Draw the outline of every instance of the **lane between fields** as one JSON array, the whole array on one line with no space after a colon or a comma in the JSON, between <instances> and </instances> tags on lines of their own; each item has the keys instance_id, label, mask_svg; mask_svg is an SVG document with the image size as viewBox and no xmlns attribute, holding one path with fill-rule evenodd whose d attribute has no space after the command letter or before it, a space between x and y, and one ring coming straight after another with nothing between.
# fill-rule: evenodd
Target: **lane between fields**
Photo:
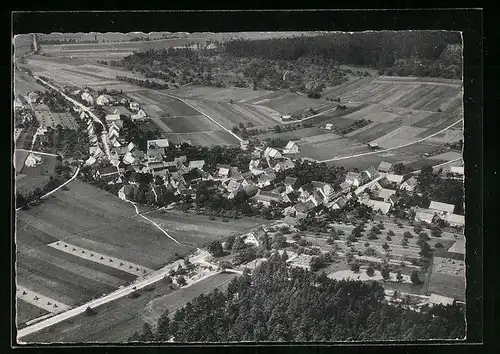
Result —
<instances>
[{"instance_id":1,"label":"lane between fields","mask_svg":"<svg viewBox=\"0 0 500 354\"><path fill-rule=\"evenodd\" d=\"M456 125L464 120L462 118L443 129L419 140L407 143L397 146L385 149L367 152L348 156L338 157L333 158L324 160L316 160L316 162L320 163L337 161L365 156L378 154L406 147L423 142L439 134L440 134Z\"/></svg>"},{"instance_id":2,"label":"lane between fields","mask_svg":"<svg viewBox=\"0 0 500 354\"><path fill-rule=\"evenodd\" d=\"M459 158L442 163L431 167L433 168L433 169L441 167L449 164L455 162L459 161L463 159L463 157L461 157ZM420 170L416 170L411 172L413 174L417 174L421 171Z\"/></svg>"},{"instance_id":3,"label":"lane between fields","mask_svg":"<svg viewBox=\"0 0 500 354\"><path fill-rule=\"evenodd\" d=\"M239 136L235 134L230 130L226 128L221 124L207 114L202 111L191 104L184 99L161 91L154 90L152 90L156 92L178 100L182 102L203 115L220 127L225 131L229 133L236 138L239 142L244 141Z\"/></svg>"}]
</instances>

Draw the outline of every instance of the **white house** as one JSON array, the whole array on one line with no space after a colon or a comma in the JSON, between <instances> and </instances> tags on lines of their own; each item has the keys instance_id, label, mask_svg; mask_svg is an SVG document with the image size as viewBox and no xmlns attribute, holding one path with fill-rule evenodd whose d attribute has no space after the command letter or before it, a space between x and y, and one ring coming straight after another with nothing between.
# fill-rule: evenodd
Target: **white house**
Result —
<instances>
[{"instance_id":1,"label":"white house","mask_svg":"<svg viewBox=\"0 0 500 354\"><path fill-rule=\"evenodd\" d=\"M31 103L36 103L39 99L39 95L35 92L30 92L27 97L28 97L28 101Z\"/></svg>"},{"instance_id":2,"label":"white house","mask_svg":"<svg viewBox=\"0 0 500 354\"><path fill-rule=\"evenodd\" d=\"M205 161L203 160L194 160L189 162L189 167L190 169L194 169L196 168L202 170L205 164Z\"/></svg>"},{"instance_id":3,"label":"white house","mask_svg":"<svg viewBox=\"0 0 500 354\"><path fill-rule=\"evenodd\" d=\"M299 153L299 148L296 142L294 141L289 141L283 151L284 154L295 154Z\"/></svg>"},{"instance_id":4,"label":"white house","mask_svg":"<svg viewBox=\"0 0 500 354\"><path fill-rule=\"evenodd\" d=\"M139 109L137 113L131 115L131 119L134 121L141 121L146 119L147 117L147 115L145 111L141 109Z\"/></svg>"},{"instance_id":5,"label":"white house","mask_svg":"<svg viewBox=\"0 0 500 354\"><path fill-rule=\"evenodd\" d=\"M81 98L81 99L85 101L89 104L92 105L94 104L94 100L92 96L89 92L86 91L82 93Z\"/></svg>"},{"instance_id":6,"label":"white house","mask_svg":"<svg viewBox=\"0 0 500 354\"><path fill-rule=\"evenodd\" d=\"M431 224L436 216L436 212L431 210L425 209L418 209L416 212L415 217L415 221L421 221Z\"/></svg>"},{"instance_id":7,"label":"white house","mask_svg":"<svg viewBox=\"0 0 500 354\"><path fill-rule=\"evenodd\" d=\"M454 174L462 175L463 177L464 173L464 167L462 166L453 166L450 168L450 172Z\"/></svg>"},{"instance_id":8,"label":"white house","mask_svg":"<svg viewBox=\"0 0 500 354\"><path fill-rule=\"evenodd\" d=\"M440 213L453 213L455 206L452 204L443 203L434 201L431 201L429 207L430 210L432 210L436 211Z\"/></svg>"},{"instance_id":9,"label":"white house","mask_svg":"<svg viewBox=\"0 0 500 354\"><path fill-rule=\"evenodd\" d=\"M123 158L123 162L126 164L133 164L135 162L135 158L133 157L131 152L129 152L131 151L127 152Z\"/></svg>"},{"instance_id":10,"label":"white house","mask_svg":"<svg viewBox=\"0 0 500 354\"><path fill-rule=\"evenodd\" d=\"M364 204L371 208L374 211L380 211L383 215L387 214L390 210L392 206L390 203L380 201L372 200L361 200L360 203Z\"/></svg>"},{"instance_id":11,"label":"white house","mask_svg":"<svg viewBox=\"0 0 500 354\"><path fill-rule=\"evenodd\" d=\"M147 143L148 148L164 148L169 147L169 143L168 139L158 139L154 140L148 140Z\"/></svg>"},{"instance_id":12,"label":"white house","mask_svg":"<svg viewBox=\"0 0 500 354\"><path fill-rule=\"evenodd\" d=\"M127 146L127 148L129 152L133 151L134 147L135 149L135 144L132 142L130 142Z\"/></svg>"},{"instance_id":13,"label":"white house","mask_svg":"<svg viewBox=\"0 0 500 354\"><path fill-rule=\"evenodd\" d=\"M116 121L121 120L120 115L118 114L109 114L105 116L105 120L108 122Z\"/></svg>"},{"instance_id":14,"label":"white house","mask_svg":"<svg viewBox=\"0 0 500 354\"><path fill-rule=\"evenodd\" d=\"M434 305L442 305L446 306L447 305L451 305L454 303L454 299L449 297L443 296L436 294L432 293L429 299L429 302Z\"/></svg>"},{"instance_id":15,"label":"white house","mask_svg":"<svg viewBox=\"0 0 500 354\"><path fill-rule=\"evenodd\" d=\"M140 108L139 104L136 102L130 102L129 106L132 111L138 111Z\"/></svg>"},{"instance_id":16,"label":"white house","mask_svg":"<svg viewBox=\"0 0 500 354\"><path fill-rule=\"evenodd\" d=\"M451 226L459 227L463 227L465 224L465 217L462 215L460 215L451 213L443 216L443 219Z\"/></svg>"},{"instance_id":17,"label":"white house","mask_svg":"<svg viewBox=\"0 0 500 354\"><path fill-rule=\"evenodd\" d=\"M384 175L386 176L385 177L389 182L393 183L397 183L395 184L400 185L403 181L404 176L400 175L393 174L388 173Z\"/></svg>"},{"instance_id":18,"label":"white house","mask_svg":"<svg viewBox=\"0 0 500 354\"><path fill-rule=\"evenodd\" d=\"M353 186L358 187L361 183L361 178L359 174L360 173L348 172L345 179L345 183L347 183Z\"/></svg>"},{"instance_id":19,"label":"white house","mask_svg":"<svg viewBox=\"0 0 500 354\"><path fill-rule=\"evenodd\" d=\"M417 180L416 178L412 176L412 177L402 183L399 187L401 190L405 190L411 192L413 192L415 189L417 185Z\"/></svg>"},{"instance_id":20,"label":"white house","mask_svg":"<svg viewBox=\"0 0 500 354\"><path fill-rule=\"evenodd\" d=\"M104 95L102 95L98 96L96 100L96 104L100 106L108 105L113 102L113 98L111 96L102 94Z\"/></svg>"},{"instance_id":21,"label":"white house","mask_svg":"<svg viewBox=\"0 0 500 354\"><path fill-rule=\"evenodd\" d=\"M332 123L327 123L325 127L325 129L330 130L332 130L334 126Z\"/></svg>"},{"instance_id":22,"label":"white house","mask_svg":"<svg viewBox=\"0 0 500 354\"><path fill-rule=\"evenodd\" d=\"M85 162L85 164L90 166L91 165L95 163L96 161L96 159L92 156L90 156Z\"/></svg>"}]
</instances>

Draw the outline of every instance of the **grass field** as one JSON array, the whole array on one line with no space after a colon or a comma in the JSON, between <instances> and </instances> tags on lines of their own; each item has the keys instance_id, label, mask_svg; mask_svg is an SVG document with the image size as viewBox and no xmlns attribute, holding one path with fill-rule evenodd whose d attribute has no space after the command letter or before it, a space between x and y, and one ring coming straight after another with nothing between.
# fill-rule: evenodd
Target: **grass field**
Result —
<instances>
[{"instance_id":1,"label":"grass field","mask_svg":"<svg viewBox=\"0 0 500 354\"><path fill-rule=\"evenodd\" d=\"M445 296L453 298L460 301L465 301L466 286L465 283L465 274L458 276L433 272L430 277L428 289L429 293L434 293Z\"/></svg>"},{"instance_id":2,"label":"grass field","mask_svg":"<svg viewBox=\"0 0 500 354\"><path fill-rule=\"evenodd\" d=\"M158 211L154 211L148 214L148 218L154 221L167 230L175 238L180 242L195 246L199 246L214 240L223 238L232 235L239 235L244 233L248 230L260 224L259 220L250 218L232 219L228 222L224 222L219 218L215 220L210 220L208 216L189 213L185 213L177 211L168 211L164 213Z\"/></svg>"},{"instance_id":3,"label":"grass field","mask_svg":"<svg viewBox=\"0 0 500 354\"><path fill-rule=\"evenodd\" d=\"M15 150L14 157L14 166L16 173L15 185L18 192L24 193L37 187L42 188L48 182L50 175L54 175L54 169L57 162L57 156L46 155L34 153L33 154L42 158L42 162L34 167L29 167L25 165L25 161L29 154L29 151Z\"/></svg>"},{"instance_id":4,"label":"grass field","mask_svg":"<svg viewBox=\"0 0 500 354\"><path fill-rule=\"evenodd\" d=\"M337 156L352 155L370 151L366 145L347 138L342 137L333 133L325 133L320 135L303 138L297 143L300 147L300 156L310 157L319 160L323 160Z\"/></svg>"},{"instance_id":5,"label":"grass field","mask_svg":"<svg viewBox=\"0 0 500 354\"><path fill-rule=\"evenodd\" d=\"M17 313L16 323L18 328L23 326L27 322L50 313L45 310L30 304L24 300L16 298L16 315Z\"/></svg>"},{"instance_id":6,"label":"grass field","mask_svg":"<svg viewBox=\"0 0 500 354\"><path fill-rule=\"evenodd\" d=\"M221 129L219 126L202 115L195 115L193 116L182 116L167 118L160 118L162 122L166 125L171 132L183 133L196 132L216 131Z\"/></svg>"},{"instance_id":7,"label":"grass field","mask_svg":"<svg viewBox=\"0 0 500 354\"><path fill-rule=\"evenodd\" d=\"M231 134L222 130L217 131L209 132L180 133L161 133L161 137L169 139L173 144L180 144L184 142L197 146L214 146L218 145L239 146L240 144L238 140Z\"/></svg>"},{"instance_id":8,"label":"grass field","mask_svg":"<svg viewBox=\"0 0 500 354\"><path fill-rule=\"evenodd\" d=\"M66 128L75 130L79 129L78 124L72 114L67 112L61 113L54 112L48 111L35 111L35 116L40 125L45 125L46 127L50 127L55 128L58 124Z\"/></svg>"},{"instance_id":9,"label":"grass field","mask_svg":"<svg viewBox=\"0 0 500 354\"><path fill-rule=\"evenodd\" d=\"M35 91L46 91L46 88L40 85L30 76L23 72L15 70L14 73L14 94L19 95L25 96L29 93Z\"/></svg>"},{"instance_id":10,"label":"grass field","mask_svg":"<svg viewBox=\"0 0 500 354\"><path fill-rule=\"evenodd\" d=\"M164 118L164 117L187 116L200 115L197 111L180 101L152 90L145 90L128 94L131 99L135 100L141 104L143 108L150 116Z\"/></svg>"},{"instance_id":11,"label":"grass field","mask_svg":"<svg viewBox=\"0 0 500 354\"><path fill-rule=\"evenodd\" d=\"M234 278L236 274L218 274L203 280L187 288L172 291L169 286L161 281L155 284L155 289L149 292L143 290L137 299L125 297L118 300L96 308L97 315L89 317L81 315L69 320L62 322L26 337L22 339L29 343L43 343L56 342L65 343L100 342L123 343L136 331L140 329L145 322L143 316L147 310L148 315L160 316L166 308L172 313L200 294L209 292L216 288L225 290L229 281ZM154 305L154 309L152 314L149 305L153 300L157 300Z\"/></svg>"}]
</instances>

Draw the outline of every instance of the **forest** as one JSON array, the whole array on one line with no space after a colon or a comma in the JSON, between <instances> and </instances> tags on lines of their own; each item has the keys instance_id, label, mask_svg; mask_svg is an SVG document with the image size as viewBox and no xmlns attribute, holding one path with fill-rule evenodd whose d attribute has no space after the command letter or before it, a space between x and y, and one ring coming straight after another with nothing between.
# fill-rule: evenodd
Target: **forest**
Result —
<instances>
[{"instance_id":1,"label":"forest","mask_svg":"<svg viewBox=\"0 0 500 354\"><path fill-rule=\"evenodd\" d=\"M144 342L158 341L191 342L233 342L237 341L270 342L312 341L316 342L438 339L455 339L465 337L465 320L464 309L456 305L425 307L419 312L413 311L400 304L390 304L384 300L384 289L378 282L340 281L331 280L323 273L319 275L299 268L289 268L282 257L275 253L268 260L259 265L251 275L247 272L231 281L226 292L215 290L208 294L202 294L171 316L166 311L159 320L155 331L146 323L141 332L134 333L130 340Z\"/></svg>"}]
</instances>

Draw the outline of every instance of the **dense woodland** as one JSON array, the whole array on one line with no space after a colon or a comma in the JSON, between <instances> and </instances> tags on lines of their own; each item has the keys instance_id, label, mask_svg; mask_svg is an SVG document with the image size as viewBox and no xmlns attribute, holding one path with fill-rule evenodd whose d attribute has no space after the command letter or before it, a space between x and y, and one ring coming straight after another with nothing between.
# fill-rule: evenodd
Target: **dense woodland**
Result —
<instances>
[{"instance_id":1,"label":"dense woodland","mask_svg":"<svg viewBox=\"0 0 500 354\"><path fill-rule=\"evenodd\" d=\"M325 87L338 85L347 80L348 76L372 76L369 71L341 67L342 64L378 70L383 75L431 77L441 77L461 80L462 70L461 36L456 33L413 31L414 32L348 33L327 34L311 37L279 38L256 40L235 39L215 46L206 46L161 49L155 50L151 49L130 55L118 62L112 61L111 65L124 67L132 71L138 71L150 78L159 78L171 85L199 84L220 87L230 86L272 90L285 89L303 92L312 98L319 98Z\"/></svg>"},{"instance_id":2,"label":"dense woodland","mask_svg":"<svg viewBox=\"0 0 500 354\"><path fill-rule=\"evenodd\" d=\"M289 268L281 257L275 254L268 261L261 264L251 275L247 273L231 281L226 292L216 290L207 295L201 295L176 312L171 319L166 311L158 321L157 331L153 332L150 326L146 324L141 333L135 333L130 339L134 341L151 341L198 342L262 341L346 341L444 339L464 338L465 332L465 318L463 309L455 305L443 307L424 308L420 313L406 309L401 305L391 305L384 301L384 288L376 282L335 281L328 278L323 274L317 275L299 268Z\"/></svg>"}]
</instances>

